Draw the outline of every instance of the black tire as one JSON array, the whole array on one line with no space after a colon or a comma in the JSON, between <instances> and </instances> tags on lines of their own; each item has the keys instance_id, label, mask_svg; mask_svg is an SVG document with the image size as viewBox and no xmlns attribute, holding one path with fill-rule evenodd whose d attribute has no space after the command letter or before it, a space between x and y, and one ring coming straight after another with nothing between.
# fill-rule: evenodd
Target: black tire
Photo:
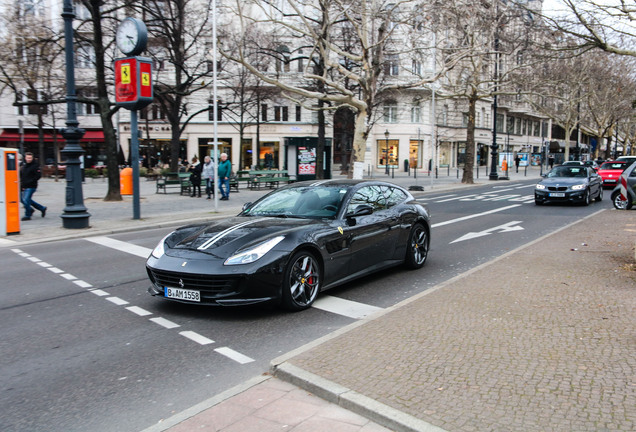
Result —
<instances>
[{"instance_id":1,"label":"black tire","mask_svg":"<svg viewBox=\"0 0 636 432\"><path fill-rule=\"evenodd\" d=\"M535 205L540 206L544 204L544 202L540 200L535 199Z\"/></svg>"},{"instance_id":2,"label":"black tire","mask_svg":"<svg viewBox=\"0 0 636 432\"><path fill-rule=\"evenodd\" d=\"M619 210L626 210L630 208L631 208L631 204L628 208L628 200L624 201L620 199L620 191L617 191L612 194L611 199L614 207Z\"/></svg>"},{"instance_id":3,"label":"black tire","mask_svg":"<svg viewBox=\"0 0 636 432\"><path fill-rule=\"evenodd\" d=\"M290 260L285 270L284 275L282 297L282 304L284 308L293 311L298 311L310 308L319 293L322 280L322 270L319 262L313 253L306 251L299 251L294 254Z\"/></svg>"},{"instance_id":4,"label":"black tire","mask_svg":"<svg viewBox=\"0 0 636 432\"><path fill-rule=\"evenodd\" d=\"M424 265L428 256L430 241L429 234L427 228L420 223L415 224L411 230L407 244L405 262L405 266L410 269L419 269Z\"/></svg>"},{"instance_id":5,"label":"black tire","mask_svg":"<svg viewBox=\"0 0 636 432\"><path fill-rule=\"evenodd\" d=\"M589 206L591 202L591 197L590 190L586 188L584 198L581 204L581 205L585 206Z\"/></svg>"},{"instance_id":6,"label":"black tire","mask_svg":"<svg viewBox=\"0 0 636 432\"><path fill-rule=\"evenodd\" d=\"M601 202L603 198L603 187L599 188L599 192L597 197L595 199L596 202Z\"/></svg>"}]
</instances>

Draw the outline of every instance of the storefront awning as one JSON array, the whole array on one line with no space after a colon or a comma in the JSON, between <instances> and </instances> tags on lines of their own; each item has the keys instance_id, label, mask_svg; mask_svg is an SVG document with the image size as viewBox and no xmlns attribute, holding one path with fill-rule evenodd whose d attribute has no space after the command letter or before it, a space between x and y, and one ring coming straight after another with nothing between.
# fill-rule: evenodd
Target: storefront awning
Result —
<instances>
[{"instance_id":1,"label":"storefront awning","mask_svg":"<svg viewBox=\"0 0 636 432\"><path fill-rule=\"evenodd\" d=\"M80 142L104 142L104 133L100 130L88 130ZM20 143L20 136L19 132L15 131L4 130L0 135L0 143L6 143L11 142ZM38 133L29 131L24 133L24 142L38 142L39 140ZM54 136L50 133L44 133L44 142L54 142ZM61 134L56 134L55 138L59 144L64 141L64 139Z\"/></svg>"}]
</instances>

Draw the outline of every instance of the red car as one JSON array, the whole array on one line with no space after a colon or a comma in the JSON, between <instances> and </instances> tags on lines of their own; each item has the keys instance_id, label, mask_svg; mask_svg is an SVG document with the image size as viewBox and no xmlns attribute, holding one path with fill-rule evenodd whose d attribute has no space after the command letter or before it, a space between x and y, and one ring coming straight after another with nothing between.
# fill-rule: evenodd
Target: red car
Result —
<instances>
[{"instance_id":1,"label":"red car","mask_svg":"<svg viewBox=\"0 0 636 432\"><path fill-rule=\"evenodd\" d=\"M606 161L599 167L598 174L602 180L602 186L605 188L615 187L618 183L618 180L623 172L629 165L626 161Z\"/></svg>"}]
</instances>

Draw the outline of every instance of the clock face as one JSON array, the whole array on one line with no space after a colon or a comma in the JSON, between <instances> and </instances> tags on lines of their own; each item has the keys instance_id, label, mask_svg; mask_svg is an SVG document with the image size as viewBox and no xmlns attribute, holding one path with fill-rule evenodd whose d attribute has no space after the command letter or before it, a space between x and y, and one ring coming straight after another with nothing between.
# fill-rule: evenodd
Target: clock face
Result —
<instances>
[{"instance_id":1,"label":"clock face","mask_svg":"<svg viewBox=\"0 0 636 432\"><path fill-rule=\"evenodd\" d=\"M116 33L116 42L119 49L126 55L134 55L138 54L145 49L147 38L145 26L142 21L132 18L127 18L122 21Z\"/></svg>"}]
</instances>

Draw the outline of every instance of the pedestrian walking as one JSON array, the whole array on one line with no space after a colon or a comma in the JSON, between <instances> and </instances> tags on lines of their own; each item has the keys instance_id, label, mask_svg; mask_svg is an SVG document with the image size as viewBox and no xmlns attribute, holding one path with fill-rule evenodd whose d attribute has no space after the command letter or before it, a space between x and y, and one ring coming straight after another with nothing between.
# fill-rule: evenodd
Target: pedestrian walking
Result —
<instances>
[{"instance_id":1,"label":"pedestrian walking","mask_svg":"<svg viewBox=\"0 0 636 432\"><path fill-rule=\"evenodd\" d=\"M209 156L205 156L201 174L202 180L206 180L206 191L207 199L210 200L213 189L214 177L214 164Z\"/></svg>"},{"instance_id":2,"label":"pedestrian walking","mask_svg":"<svg viewBox=\"0 0 636 432\"><path fill-rule=\"evenodd\" d=\"M520 172L519 171L519 168L521 160L521 159L517 154L514 161L515 161L516 173Z\"/></svg>"},{"instance_id":3,"label":"pedestrian walking","mask_svg":"<svg viewBox=\"0 0 636 432\"><path fill-rule=\"evenodd\" d=\"M21 195L21 201L25 209L25 216L20 220L25 221L30 220L35 208L40 211L42 217L45 217L47 208L39 203L35 202L32 198L38 186L38 181L41 177L41 171L38 163L34 159L33 154L30 152L25 153L24 162L20 169Z\"/></svg>"},{"instance_id":4,"label":"pedestrian walking","mask_svg":"<svg viewBox=\"0 0 636 432\"><path fill-rule=\"evenodd\" d=\"M220 160L218 166L219 189L222 195L221 200L228 200L230 192L229 188L229 184L231 173L231 163L228 159L228 155L225 153L220 154Z\"/></svg>"},{"instance_id":5,"label":"pedestrian walking","mask_svg":"<svg viewBox=\"0 0 636 432\"><path fill-rule=\"evenodd\" d=\"M190 172L191 194L191 198L196 196L201 197L201 180L202 166L195 155L192 159L192 163L188 167L188 172Z\"/></svg>"}]
</instances>

